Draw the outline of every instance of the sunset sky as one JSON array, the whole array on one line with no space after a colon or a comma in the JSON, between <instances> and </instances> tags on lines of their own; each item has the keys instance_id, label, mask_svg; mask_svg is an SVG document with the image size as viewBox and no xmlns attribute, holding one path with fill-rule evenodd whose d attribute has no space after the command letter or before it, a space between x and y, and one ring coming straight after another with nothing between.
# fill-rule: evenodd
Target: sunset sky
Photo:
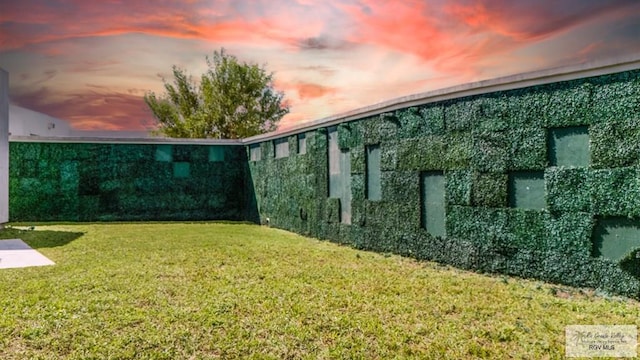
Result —
<instances>
[{"instance_id":1,"label":"sunset sky","mask_svg":"<svg viewBox=\"0 0 640 360\"><path fill-rule=\"evenodd\" d=\"M275 73L276 87L285 92L292 110L281 122L282 128L405 95L522 72L632 54L640 52L640 1L636 0L416 0L394 1L358 0L95 0L0 0L0 66L10 73L10 103L66 120L76 129L109 130L144 130L154 122L142 98L146 91L162 92L162 77L169 76L172 64L178 65L197 77L206 70L205 56L222 47L242 60L262 64Z\"/></svg>"}]
</instances>

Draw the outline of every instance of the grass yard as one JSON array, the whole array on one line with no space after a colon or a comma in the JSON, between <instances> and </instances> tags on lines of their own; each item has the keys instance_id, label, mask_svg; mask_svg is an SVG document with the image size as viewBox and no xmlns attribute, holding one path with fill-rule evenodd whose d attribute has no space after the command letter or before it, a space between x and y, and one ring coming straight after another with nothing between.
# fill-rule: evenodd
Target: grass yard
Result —
<instances>
[{"instance_id":1,"label":"grass yard","mask_svg":"<svg viewBox=\"0 0 640 360\"><path fill-rule=\"evenodd\" d=\"M0 233L1 238L21 238L55 262L55 266L0 270L0 359L231 359L235 358L276 359L387 359L398 358L443 359L505 358L548 359L563 358L565 325L580 324L640 325L640 303L632 300L597 296L589 292L513 278L486 276L399 257L365 252L268 228L243 224L201 223L138 224L83 224L36 226L35 231L6 230Z\"/></svg>"}]
</instances>

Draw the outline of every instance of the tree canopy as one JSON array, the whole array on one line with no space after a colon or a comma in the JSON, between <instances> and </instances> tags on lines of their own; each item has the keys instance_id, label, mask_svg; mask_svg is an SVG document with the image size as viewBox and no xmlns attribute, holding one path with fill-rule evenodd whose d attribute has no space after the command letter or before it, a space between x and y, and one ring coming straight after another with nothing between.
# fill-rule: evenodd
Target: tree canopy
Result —
<instances>
[{"instance_id":1,"label":"tree canopy","mask_svg":"<svg viewBox=\"0 0 640 360\"><path fill-rule=\"evenodd\" d=\"M161 96L149 91L143 98L151 110L158 124L158 133L169 137L184 138L243 138L275 130L280 119L289 112L288 103L284 100L284 94L273 87L273 73L268 73L263 66L251 63L239 62L237 58L222 50L214 52L212 57L206 57L208 71L202 75L198 83L183 70L174 65L172 69L173 81L163 80L165 91Z\"/></svg>"}]
</instances>

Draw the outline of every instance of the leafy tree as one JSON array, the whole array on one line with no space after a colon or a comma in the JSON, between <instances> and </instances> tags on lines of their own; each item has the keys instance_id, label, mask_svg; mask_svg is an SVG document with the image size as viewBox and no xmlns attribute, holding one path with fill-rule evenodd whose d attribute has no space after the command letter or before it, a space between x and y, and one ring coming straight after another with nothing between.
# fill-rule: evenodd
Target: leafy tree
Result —
<instances>
[{"instance_id":1,"label":"leafy tree","mask_svg":"<svg viewBox=\"0 0 640 360\"><path fill-rule=\"evenodd\" d=\"M174 78L172 83L163 80L166 93L160 96L150 91L145 95L144 100L151 110L158 124L157 133L170 137L183 138L243 138L275 130L280 119L289 112L288 102L283 101L284 94L273 88L273 73L267 73L264 68L255 64L240 63L237 58L222 50L215 51L212 58L207 57L208 70L197 83L181 69L174 65L172 69Z\"/></svg>"}]
</instances>

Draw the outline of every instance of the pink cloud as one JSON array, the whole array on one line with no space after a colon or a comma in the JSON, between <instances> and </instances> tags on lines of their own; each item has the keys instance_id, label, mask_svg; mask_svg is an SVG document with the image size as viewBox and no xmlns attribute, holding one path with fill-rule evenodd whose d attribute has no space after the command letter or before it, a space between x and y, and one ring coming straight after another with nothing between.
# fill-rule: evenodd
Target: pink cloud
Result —
<instances>
[{"instance_id":1,"label":"pink cloud","mask_svg":"<svg viewBox=\"0 0 640 360\"><path fill-rule=\"evenodd\" d=\"M361 0L358 5L342 5L343 9L357 26L349 36L349 40L414 55L433 65L438 72L460 75L468 80L479 76L475 64L500 55L548 38L612 13L624 17L626 12L640 11L640 7L637 1L624 0L603 2L595 1L573 1L562 2L547 0L533 3L524 1L488 0L447 0L437 7L432 6L437 2L414 0L398 2L384 2L373 0Z\"/></svg>"},{"instance_id":2,"label":"pink cloud","mask_svg":"<svg viewBox=\"0 0 640 360\"><path fill-rule=\"evenodd\" d=\"M344 9L358 26L348 38L351 42L368 44L385 49L416 55L424 61L433 63L441 71L472 72L472 68L468 66L461 66L477 55L477 51L469 43L465 41L456 33L457 29L447 28L437 16L437 9L430 9L428 2L414 0L402 2L386 2L368 1L365 8L354 6L345 6Z\"/></svg>"},{"instance_id":3,"label":"pink cloud","mask_svg":"<svg viewBox=\"0 0 640 360\"><path fill-rule=\"evenodd\" d=\"M10 99L15 104L68 121L73 128L85 130L145 130L155 124L151 113L141 96L110 91L99 86L89 86L89 90L54 95L52 89L45 87L13 94Z\"/></svg>"},{"instance_id":4,"label":"pink cloud","mask_svg":"<svg viewBox=\"0 0 640 360\"><path fill-rule=\"evenodd\" d=\"M218 42L233 41L244 42L271 41L289 43L298 37L308 37L316 35L321 31L323 24L320 19L302 19L285 6L264 5L275 8L262 16L254 10L260 7L255 4L245 4L241 10L235 9L231 1L195 1L178 3L163 1L150 3L139 1L130 1L121 6L113 2L94 2L73 0L60 4L53 3L48 5L26 0L9 4L0 16L0 48L4 50L17 49L32 45L82 38L112 36L134 33L138 33L176 39L189 39ZM247 14L237 12L247 10Z\"/></svg>"},{"instance_id":5,"label":"pink cloud","mask_svg":"<svg viewBox=\"0 0 640 360\"><path fill-rule=\"evenodd\" d=\"M319 98L329 95L335 94L337 91L337 89L332 87L326 86L319 84L307 82L302 82L288 83L278 82L278 88L282 88L285 92L290 93L297 93L299 99L303 101L312 99Z\"/></svg>"}]
</instances>

